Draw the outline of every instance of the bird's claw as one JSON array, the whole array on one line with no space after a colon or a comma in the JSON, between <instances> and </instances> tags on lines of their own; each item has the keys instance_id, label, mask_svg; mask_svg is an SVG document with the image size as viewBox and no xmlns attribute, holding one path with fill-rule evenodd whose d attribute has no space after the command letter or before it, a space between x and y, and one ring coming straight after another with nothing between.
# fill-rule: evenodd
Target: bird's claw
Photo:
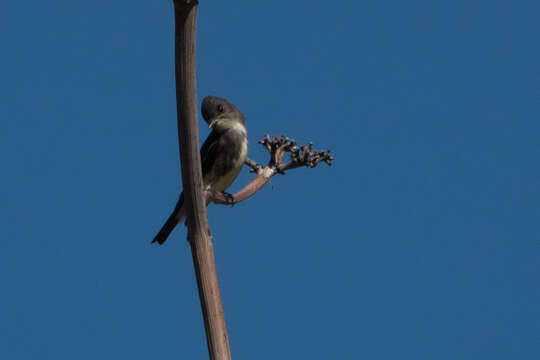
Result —
<instances>
[{"instance_id":1,"label":"bird's claw","mask_svg":"<svg viewBox=\"0 0 540 360\"><path fill-rule=\"evenodd\" d=\"M233 195L224 191L222 193L225 198L227 198L227 201L230 203L231 207L234 206L234 199Z\"/></svg>"}]
</instances>

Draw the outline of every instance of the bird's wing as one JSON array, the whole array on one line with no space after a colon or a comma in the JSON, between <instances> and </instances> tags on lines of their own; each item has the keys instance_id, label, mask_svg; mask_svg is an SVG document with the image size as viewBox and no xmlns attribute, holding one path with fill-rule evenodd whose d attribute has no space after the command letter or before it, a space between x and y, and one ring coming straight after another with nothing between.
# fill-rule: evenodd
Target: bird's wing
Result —
<instances>
[{"instance_id":1,"label":"bird's wing","mask_svg":"<svg viewBox=\"0 0 540 360\"><path fill-rule=\"evenodd\" d=\"M214 131L212 131L206 140L201 148L200 153L202 169L203 182L207 183L209 179L205 179L206 175L210 173L210 169L213 167L219 151L219 135Z\"/></svg>"}]
</instances>

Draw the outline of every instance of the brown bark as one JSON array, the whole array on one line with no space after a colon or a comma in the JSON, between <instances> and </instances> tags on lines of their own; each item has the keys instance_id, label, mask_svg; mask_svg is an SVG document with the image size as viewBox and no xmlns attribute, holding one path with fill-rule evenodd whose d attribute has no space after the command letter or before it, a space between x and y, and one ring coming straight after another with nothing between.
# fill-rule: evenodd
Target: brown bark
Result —
<instances>
[{"instance_id":1,"label":"brown bark","mask_svg":"<svg viewBox=\"0 0 540 360\"><path fill-rule=\"evenodd\" d=\"M215 265L212 238L210 234L201 172L197 115L196 75L195 66L196 42L196 18L198 1L190 0L174 0L175 22L175 60L178 130L183 186L188 228L188 240L191 247L205 327L209 354L211 360L227 360L231 359L227 332Z\"/></svg>"}]
</instances>

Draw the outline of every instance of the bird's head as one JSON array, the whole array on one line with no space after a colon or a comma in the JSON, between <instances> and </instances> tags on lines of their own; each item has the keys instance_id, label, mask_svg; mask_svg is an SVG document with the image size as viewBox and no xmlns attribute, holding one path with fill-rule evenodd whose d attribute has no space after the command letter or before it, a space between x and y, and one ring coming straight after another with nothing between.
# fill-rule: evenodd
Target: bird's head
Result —
<instances>
[{"instance_id":1,"label":"bird's head","mask_svg":"<svg viewBox=\"0 0 540 360\"><path fill-rule=\"evenodd\" d=\"M234 105L225 99L214 96L208 96L203 99L201 110L204 119L210 128L218 132L222 132L232 128L242 129L245 133L245 118L242 112Z\"/></svg>"}]
</instances>

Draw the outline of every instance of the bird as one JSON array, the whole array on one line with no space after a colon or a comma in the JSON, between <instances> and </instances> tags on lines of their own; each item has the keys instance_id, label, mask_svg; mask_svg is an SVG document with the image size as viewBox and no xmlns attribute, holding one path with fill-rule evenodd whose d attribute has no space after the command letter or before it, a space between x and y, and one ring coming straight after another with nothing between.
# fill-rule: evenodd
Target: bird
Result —
<instances>
[{"instance_id":1,"label":"bird","mask_svg":"<svg viewBox=\"0 0 540 360\"><path fill-rule=\"evenodd\" d=\"M201 110L204 120L212 130L202 146L200 152L203 182L205 189L210 189L217 192L224 192L233 182L240 172L246 159L248 150L248 141L245 117L238 108L226 99L215 96L207 96L202 100ZM184 193L182 192L174 210L151 243L163 245L172 231L186 216L184 205Z\"/></svg>"}]
</instances>

